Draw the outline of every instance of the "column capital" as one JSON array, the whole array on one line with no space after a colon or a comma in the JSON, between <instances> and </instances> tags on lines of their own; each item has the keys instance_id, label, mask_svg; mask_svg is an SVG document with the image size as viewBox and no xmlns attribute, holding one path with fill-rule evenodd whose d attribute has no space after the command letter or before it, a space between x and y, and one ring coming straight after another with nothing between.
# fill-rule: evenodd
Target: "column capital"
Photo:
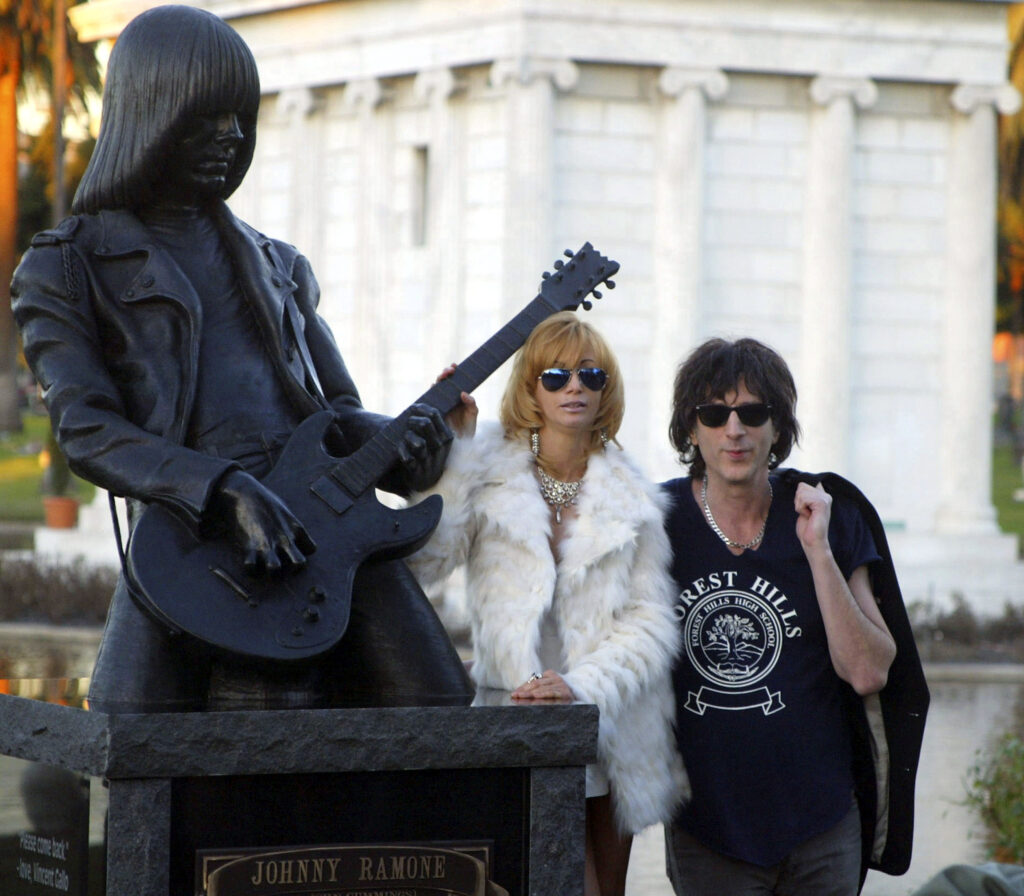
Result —
<instances>
[{"instance_id":1,"label":"column capital","mask_svg":"<svg viewBox=\"0 0 1024 896\"><path fill-rule=\"evenodd\" d=\"M678 97L687 90L693 88L701 90L709 100L719 100L725 96L729 88L729 80L726 74L718 69L687 68L675 66L666 66L661 71L658 78L658 87L663 94L672 97Z\"/></svg>"},{"instance_id":2,"label":"column capital","mask_svg":"<svg viewBox=\"0 0 1024 896\"><path fill-rule=\"evenodd\" d=\"M281 118L291 120L309 117L324 108L324 97L319 93L306 86L283 89L278 95L276 111Z\"/></svg>"},{"instance_id":3,"label":"column capital","mask_svg":"<svg viewBox=\"0 0 1024 896\"><path fill-rule=\"evenodd\" d=\"M951 103L956 110L964 114L970 114L983 105L992 105L1000 114L1014 114L1021 108L1021 96L1017 89L1009 82L998 84L979 84L961 83L954 88L950 97Z\"/></svg>"},{"instance_id":4,"label":"column capital","mask_svg":"<svg viewBox=\"0 0 1024 896\"><path fill-rule=\"evenodd\" d=\"M413 82L413 93L416 98L425 104L436 103L442 103L455 94L466 89L466 83L464 79L457 78L451 68L445 67L426 69L417 73Z\"/></svg>"},{"instance_id":5,"label":"column capital","mask_svg":"<svg viewBox=\"0 0 1024 896\"><path fill-rule=\"evenodd\" d=\"M812 80L810 86L810 94L814 102L824 106L843 98L849 98L861 109L869 108L877 101L878 91L876 84L870 79L823 75L819 75Z\"/></svg>"},{"instance_id":6,"label":"column capital","mask_svg":"<svg viewBox=\"0 0 1024 896\"><path fill-rule=\"evenodd\" d=\"M526 86L538 78L548 78L559 90L568 91L575 87L579 78L579 71L577 66L572 60L525 56L494 60L490 70L490 84L495 87L501 87L512 80Z\"/></svg>"},{"instance_id":7,"label":"column capital","mask_svg":"<svg viewBox=\"0 0 1024 896\"><path fill-rule=\"evenodd\" d=\"M359 109L373 110L391 97L391 91L385 89L379 78L366 78L350 81L345 85L342 97L343 106L353 112Z\"/></svg>"}]
</instances>

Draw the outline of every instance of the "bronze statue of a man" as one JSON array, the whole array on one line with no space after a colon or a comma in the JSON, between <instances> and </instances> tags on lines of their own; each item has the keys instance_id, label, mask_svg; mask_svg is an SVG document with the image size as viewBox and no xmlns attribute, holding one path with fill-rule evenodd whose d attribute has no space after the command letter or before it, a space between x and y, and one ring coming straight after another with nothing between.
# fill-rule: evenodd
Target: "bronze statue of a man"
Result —
<instances>
[{"instance_id":1,"label":"bronze statue of a man","mask_svg":"<svg viewBox=\"0 0 1024 896\"><path fill-rule=\"evenodd\" d=\"M316 312L320 292L308 261L291 246L267 237L235 218L224 202L243 179L253 156L260 91L255 59L239 35L215 15L189 6L164 6L143 13L126 26L110 57L99 139L66 221L36 236L12 283L13 305L29 364L42 387L57 439L74 471L128 501L130 525L149 504L162 505L198 535L222 529L252 575L285 576L315 552L315 539L281 498L261 483L299 423L317 412L334 412L333 452L349 454L391 421L364 409L331 334ZM365 564L357 578L347 632L334 649L305 663L275 663L215 650L200 639L168 631L132 601L124 571L113 597L90 689L90 705L104 711L156 711L212 708L459 703L469 700L469 685L460 662L423 593L400 561ZM437 410L416 404L398 443L398 462L379 485L400 494L432 484L443 468L452 435Z\"/></svg>"}]
</instances>

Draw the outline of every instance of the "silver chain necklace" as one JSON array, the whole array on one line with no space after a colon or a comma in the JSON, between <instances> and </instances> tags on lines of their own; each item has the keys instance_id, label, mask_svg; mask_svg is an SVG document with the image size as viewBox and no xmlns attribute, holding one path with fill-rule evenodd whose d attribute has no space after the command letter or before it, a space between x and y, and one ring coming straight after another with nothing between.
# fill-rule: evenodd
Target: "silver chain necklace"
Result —
<instances>
[{"instance_id":1,"label":"silver chain necklace","mask_svg":"<svg viewBox=\"0 0 1024 896\"><path fill-rule=\"evenodd\" d=\"M576 498L583 481L566 482L555 479L547 474L538 465L537 470L540 480L540 490L546 502L555 509L555 522L559 524L562 522L561 513L564 506L577 504Z\"/></svg>"},{"instance_id":2,"label":"silver chain necklace","mask_svg":"<svg viewBox=\"0 0 1024 896\"><path fill-rule=\"evenodd\" d=\"M739 543L729 538L718 525L713 516L707 500L708 477L705 472L702 482L701 499L705 516L710 527L727 546L744 550L755 548L761 543L765 534L768 516L768 511L765 515L760 530L754 539L746 543ZM769 511L773 496L770 478L768 482L769 500Z\"/></svg>"}]
</instances>

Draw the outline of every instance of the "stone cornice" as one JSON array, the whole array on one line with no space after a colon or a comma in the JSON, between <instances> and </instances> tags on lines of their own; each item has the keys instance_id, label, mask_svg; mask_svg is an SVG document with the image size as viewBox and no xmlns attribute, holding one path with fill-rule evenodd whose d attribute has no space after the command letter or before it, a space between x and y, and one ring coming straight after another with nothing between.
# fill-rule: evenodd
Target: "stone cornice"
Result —
<instances>
[{"instance_id":1,"label":"stone cornice","mask_svg":"<svg viewBox=\"0 0 1024 896\"><path fill-rule=\"evenodd\" d=\"M887 0L774 0L734 0L726 5L716 0L637 0L626 5L612 0L490 0L486 5L449 0L411 5L369 0L207 0L202 5L231 21L255 51L266 92L302 85L319 86L363 78L407 75L426 69L474 66L525 56L604 63L814 76L825 70L837 76L930 83L994 83L1002 80L1006 58L1005 11L1001 4L946 0L892 3ZM71 9L74 24L85 41L114 37L131 17L158 0L90 0Z\"/></svg>"}]
</instances>

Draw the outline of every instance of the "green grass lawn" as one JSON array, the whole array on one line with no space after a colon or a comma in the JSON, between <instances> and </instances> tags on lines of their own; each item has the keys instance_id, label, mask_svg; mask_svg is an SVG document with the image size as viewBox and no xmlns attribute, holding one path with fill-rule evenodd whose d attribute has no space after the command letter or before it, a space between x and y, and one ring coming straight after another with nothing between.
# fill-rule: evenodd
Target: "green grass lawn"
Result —
<instances>
[{"instance_id":1,"label":"green grass lawn","mask_svg":"<svg viewBox=\"0 0 1024 896\"><path fill-rule=\"evenodd\" d=\"M1013 495L1019 489L1024 489L1024 482L1020 465L1015 463L1011 446L1002 445L995 448L993 454L992 499L996 509L999 527L1005 532L1014 534L1018 536L1019 551L1024 547L1024 502L1015 501Z\"/></svg>"},{"instance_id":2,"label":"green grass lawn","mask_svg":"<svg viewBox=\"0 0 1024 896\"><path fill-rule=\"evenodd\" d=\"M39 456L46 445L49 429L49 419L42 415L29 413L23 416L23 428L22 432L0 434L0 521L40 523L43 518L43 494L42 483L44 468ZM91 500L95 490L91 485L76 479L71 492L85 502Z\"/></svg>"}]
</instances>

